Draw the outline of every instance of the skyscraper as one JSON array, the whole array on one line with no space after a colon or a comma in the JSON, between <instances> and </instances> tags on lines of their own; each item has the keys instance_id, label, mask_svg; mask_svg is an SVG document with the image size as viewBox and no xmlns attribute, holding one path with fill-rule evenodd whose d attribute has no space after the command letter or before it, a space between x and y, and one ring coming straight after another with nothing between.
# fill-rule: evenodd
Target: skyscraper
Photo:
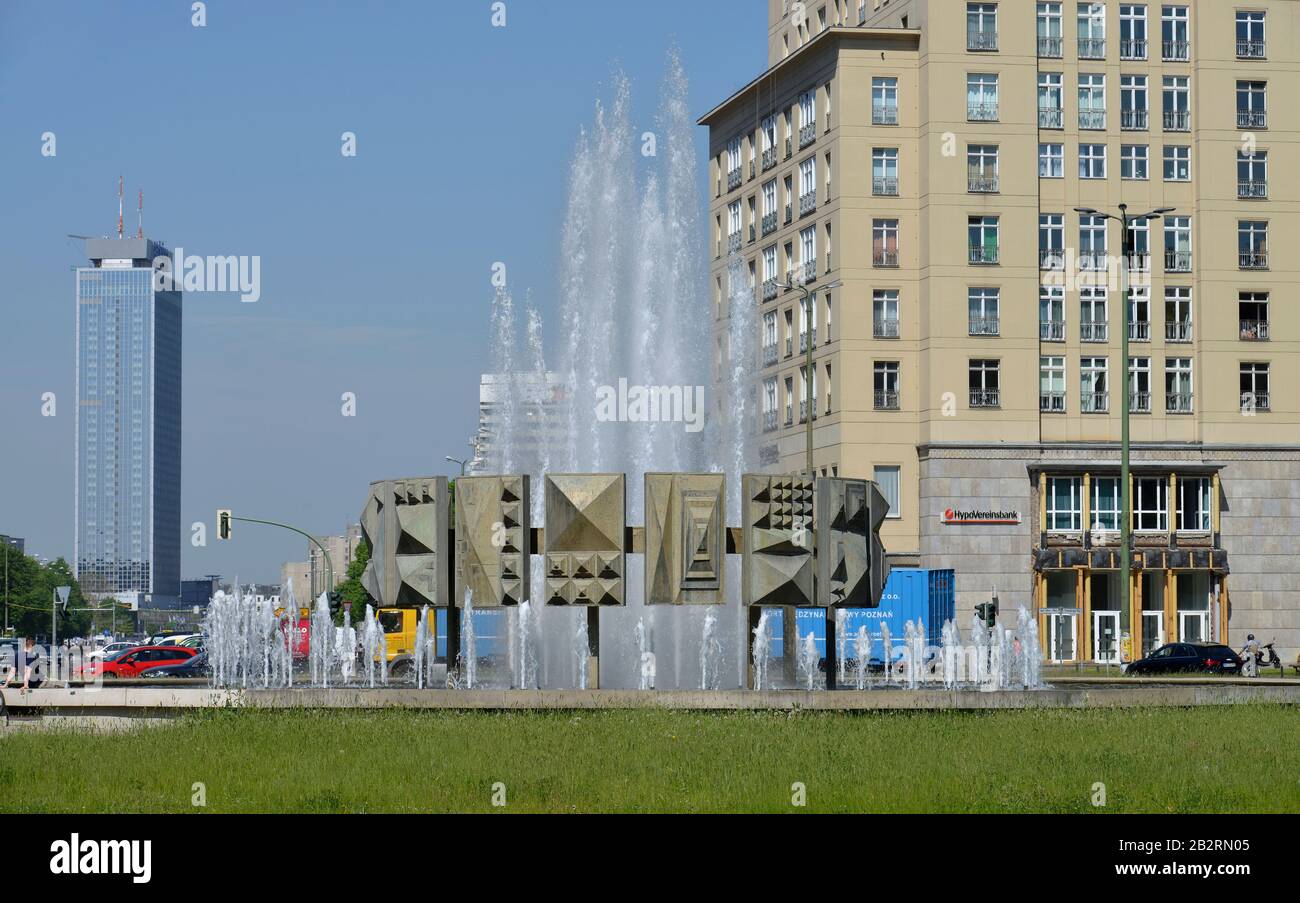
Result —
<instances>
[{"instance_id":1,"label":"skyscraper","mask_svg":"<svg viewBox=\"0 0 1300 903\"><path fill-rule=\"evenodd\" d=\"M76 270L76 414L75 569L84 592L138 601L143 606L170 607L180 603L181 370L182 320L180 291L156 291L152 261L169 253L164 246L144 237L124 238L87 239L88 266Z\"/></svg>"}]
</instances>

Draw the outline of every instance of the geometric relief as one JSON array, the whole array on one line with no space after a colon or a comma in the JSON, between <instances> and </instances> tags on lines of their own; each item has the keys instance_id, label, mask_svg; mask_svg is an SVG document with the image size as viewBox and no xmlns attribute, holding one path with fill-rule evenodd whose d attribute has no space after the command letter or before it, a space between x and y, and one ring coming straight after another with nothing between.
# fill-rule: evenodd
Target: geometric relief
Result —
<instances>
[{"instance_id":1,"label":"geometric relief","mask_svg":"<svg viewBox=\"0 0 1300 903\"><path fill-rule=\"evenodd\" d=\"M460 477L455 484L456 585L459 594L469 589L474 607L516 606L526 599L529 592L530 560L532 551L529 509L531 495L529 475Z\"/></svg>"},{"instance_id":2,"label":"geometric relief","mask_svg":"<svg viewBox=\"0 0 1300 903\"><path fill-rule=\"evenodd\" d=\"M871 607L869 519L868 481L855 479L823 478L817 483L817 561L818 605L824 607Z\"/></svg>"},{"instance_id":3,"label":"geometric relief","mask_svg":"<svg viewBox=\"0 0 1300 903\"><path fill-rule=\"evenodd\" d=\"M809 607L814 605L813 594L814 571L813 542L815 481L798 477L745 474L742 483L742 605L755 605Z\"/></svg>"},{"instance_id":4,"label":"geometric relief","mask_svg":"<svg viewBox=\"0 0 1300 903\"><path fill-rule=\"evenodd\" d=\"M718 604L724 602L723 572L725 551L725 519L724 515L725 477L721 474L646 473L645 478L645 604Z\"/></svg>"},{"instance_id":5,"label":"geometric relief","mask_svg":"<svg viewBox=\"0 0 1300 903\"><path fill-rule=\"evenodd\" d=\"M624 578L625 475L621 474L548 474L545 478L545 604L590 606L621 605L625 603Z\"/></svg>"},{"instance_id":6,"label":"geometric relief","mask_svg":"<svg viewBox=\"0 0 1300 903\"><path fill-rule=\"evenodd\" d=\"M363 538L371 547L371 557L361 577L362 585L381 607L446 606L448 602L447 543L447 477L436 476L385 481L372 484L361 518Z\"/></svg>"}]
</instances>

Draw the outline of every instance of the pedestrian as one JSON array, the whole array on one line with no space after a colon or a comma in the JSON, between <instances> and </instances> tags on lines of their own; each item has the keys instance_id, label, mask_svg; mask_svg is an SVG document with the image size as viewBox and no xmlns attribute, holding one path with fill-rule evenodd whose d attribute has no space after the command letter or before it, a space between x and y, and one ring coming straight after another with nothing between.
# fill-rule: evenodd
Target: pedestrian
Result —
<instances>
[{"instance_id":1,"label":"pedestrian","mask_svg":"<svg viewBox=\"0 0 1300 903\"><path fill-rule=\"evenodd\" d=\"M22 670L23 678L21 692L25 693L29 690L41 687L44 682L45 667L42 660L40 651L36 647L33 637L26 637L24 643L24 647L18 663L18 669Z\"/></svg>"}]
</instances>

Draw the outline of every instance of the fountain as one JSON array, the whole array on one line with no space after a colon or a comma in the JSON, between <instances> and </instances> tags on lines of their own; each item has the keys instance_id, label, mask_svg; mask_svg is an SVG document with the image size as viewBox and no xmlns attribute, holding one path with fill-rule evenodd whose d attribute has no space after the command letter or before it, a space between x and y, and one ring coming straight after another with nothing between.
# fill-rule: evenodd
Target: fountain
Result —
<instances>
[{"instance_id":1,"label":"fountain","mask_svg":"<svg viewBox=\"0 0 1300 903\"><path fill-rule=\"evenodd\" d=\"M804 678L807 691L815 690L815 684L818 673L818 666L820 657L818 653L815 635L811 630L804 637L799 649L798 658L798 667Z\"/></svg>"},{"instance_id":2,"label":"fountain","mask_svg":"<svg viewBox=\"0 0 1300 903\"><path fill-rule=\"evenodd\" d=\"M865 691L869 686L869 664L871 644L870 634L866 624L860 626L854 642L854 646L856 661L856 689Z\"/></svg>"},{"instance_id":3,"label":"fountain","mask_svg":"<svg viewBox=\"0 0 1300 903\"><path fill-rule=\"evenodd\" d=\"M382 685L387 685L387 647L386 638L382 627L377 621L373 607L367 603L365 610L365 616L361 638L361 642L365 664L367 685L373 689L376 685L376 677ZM313 623L313 636L317 628Z\"/></svg>"},{"instance_id":4,"label":"fountain","mask_svg":"<svg viewBox=\"0 0 1300 903\"><path fill-rule=\"evenodd\" d=\"M433 683L433 667L436 657L436 614L433 626L430 622L430 609L427 605L422 607L416 633L413 663L417 688L431 687Z\"/></svg>"},{"instance_id":5,"label":"fountain","mask_svg":"<svg viewBox=\"0 0 1300 903\"><path fill-rule=\"evenodd\" d=\"M889 627L887 623L882 622L881 627L882 653L884 665L884 683L887 685L893 682L893 649Z\"/></svg>"},{"instance_id":6,"label":"fountain","mask_svg":"<svg viewBox=\"0 0 1300 903\"><path fill-rule=\"evenodd\" d=\"M475 689L477 681L477 655L472 592L466 589L461 617L461 630L459 659L460 671L459 679L460 685L467 689Z\"/></svg>"},{"instance_id":7,"label":"fountain","mask_svg":"<svg viewBox=\"0 0 1300 903\"><path fill-rule=\"evenodd\" d=\"M718 689L719 668L721 651L721 643L717 635L717 626L718 620L713 610L708 610L705 616L700 645L700 663L701 679L700 688L704 690Z\"/></svg>"},{"instance_id":8,"label":"fountain","mask_svg":"<svg viewBox=\"0 0 1300 903\"><path fill-rule=\"evenodd\" d=\"M636 642L640 667L639 690L645 690L654 689L656 680L656 658L653 649L653 638L645 623L644 619L637 621L636 630Z\"/></svg>"},{"instance_id":9,"label":"fountain","mask_svg":"<svg viewBox=\"0 0 1300 903\"><path fill-rule=\"evenodd\" d=\"M753 633L752 657L753 661L754 677L753 685L755 690L762 690L771 689L768 677L772 657L771 650L773 635L769 609L763 609Z\"/></svg>"},{"instance_id":10,"label":"fountain","mask_svg":"<svg viewBox=\"0 0 1300 903\"><path fill-rule=\"evenodd\" d=\"M515 616L516 625L515 636L515 652L517 659L515 670L517 687L521 689L535 689L537 684L536 675L536 662L533 644L532 606L528 600L524 600L516 607Z\"/></svg>"}]
</instances>

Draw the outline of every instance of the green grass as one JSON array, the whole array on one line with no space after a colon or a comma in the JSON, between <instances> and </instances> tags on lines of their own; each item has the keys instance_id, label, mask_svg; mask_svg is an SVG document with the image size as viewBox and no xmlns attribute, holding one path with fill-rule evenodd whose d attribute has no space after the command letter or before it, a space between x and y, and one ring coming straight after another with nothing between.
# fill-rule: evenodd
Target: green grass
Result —
<instances>
[{"instance_id":1,"label":"green grass","mask_svg":"<svg viewBox=\"0 0 1300 903\"><path fill-rule=\"evenodd\" d=\"M1251 705L1184 709L1067 710L921 713L703 713L664 711L539 712L361 711L215 711L186 717L169 725L123 732L15 731L0 739L0 812L197 812L191 803L193 783L205 784L209 812L493 812L493 783L503 782L509 812L921 812L1071 812L1300 811L1300 718L1295 707ZM806 810L790 805L795 781L807 786ZM1105 809L1092 807L1093 784L1106 784Z\"/></svg>"}]
</instances>

